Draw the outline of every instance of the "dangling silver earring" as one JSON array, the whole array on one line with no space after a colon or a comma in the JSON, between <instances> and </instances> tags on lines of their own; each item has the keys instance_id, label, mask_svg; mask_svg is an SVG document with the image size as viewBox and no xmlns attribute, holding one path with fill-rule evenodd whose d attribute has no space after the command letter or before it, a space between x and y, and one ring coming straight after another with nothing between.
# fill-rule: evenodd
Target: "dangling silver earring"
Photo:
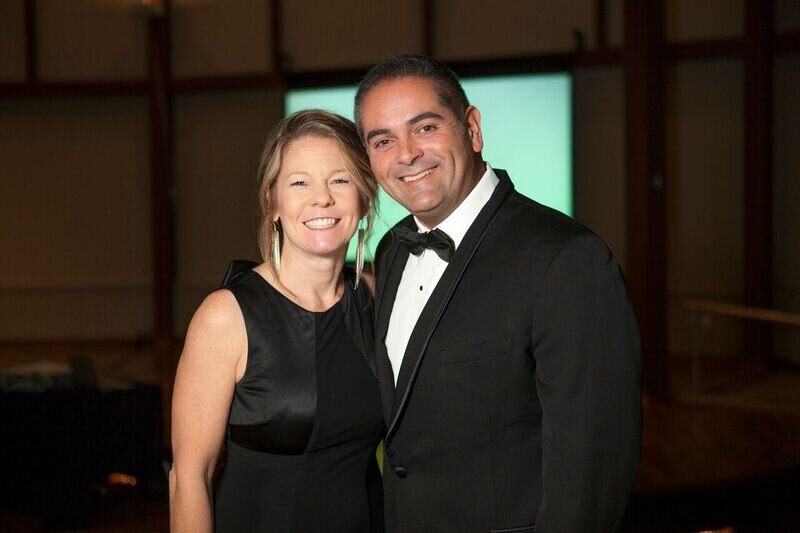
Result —
<instances>
[{"instance_id":1,"label":"dangling silver earring","mask_svg":"<svg viewBox=\"0 0 800 533\"><path fill-rule=\"evenodd\" d=\"M280 275L281 250L280 235L279 229L277 221L272 221L272 228L271 251L273 267L277 275Z\"/></svg>"},{"instance_id":2,"label":"dangling silver earring","mask_svg":"<svg viewBox=\"0 0 800 533\"><path fill-rule=\"evenodd\" d=\"M358 234L358 238L356 251L355 268L356 277L354 285L354 289L358 288L359 283L364 264L365 231L361 222L359 223Z\"/></svg>"}]
</instances>

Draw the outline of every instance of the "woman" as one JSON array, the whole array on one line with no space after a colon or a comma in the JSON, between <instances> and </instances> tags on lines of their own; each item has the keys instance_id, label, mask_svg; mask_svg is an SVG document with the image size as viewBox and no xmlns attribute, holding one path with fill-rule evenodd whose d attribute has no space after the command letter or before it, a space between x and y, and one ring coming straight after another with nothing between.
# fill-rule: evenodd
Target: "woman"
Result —
<instances>
[{"instance_id":1,"label":"woman","mask_svg":"<svg viewBox=\"0 0 800 533\"><path fill-rule=\"evenodd\" d=\"M259 241L264 262L250 269L234 262L222 289L208 296L193 316L177 371L173 397L172 432L174 463L170 476L171 528L179 532L238 531L374 531L382 529L380 480L374 452L384 430L371 350L371 298L358 272L343 269L347 246L363 217L369 231L377 190L365 153L352 122L324 111L312 110L291 115L276 127L263 153L259 173L259 196L263 217ZM224 440L226 458L213 491L212 481ZM362 251L364 230L359 233Z\"/></svg>"}]
</instances>

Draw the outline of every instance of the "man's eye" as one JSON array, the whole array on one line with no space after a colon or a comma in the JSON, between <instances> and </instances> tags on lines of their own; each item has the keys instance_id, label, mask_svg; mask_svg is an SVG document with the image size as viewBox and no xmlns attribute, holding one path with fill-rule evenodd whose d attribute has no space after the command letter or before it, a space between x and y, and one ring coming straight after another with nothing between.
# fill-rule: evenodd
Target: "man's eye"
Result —
<instances>
[{"instance_id":1,"label":"man's eye","mask_svg":"<svg viewBox=\"0 0 800 533\"><path fill-rule=\"evenodd\" d=\"M377 149L383 148L389 145L390 141L387 139L380 139L382 140L378 140L374 145L374 148Z\"/></svg>"},{"instance_id":2,"label":"man's eye","mask_svg":"<svg viewBox=\"0 0 800 533\"><path fill-rule=\"evenodd\" d=\"M436 128L436 126L432 124L426 124L421 127L418 131L421 133L428 133L434 131Z\"/></svg>"}]
</instances>

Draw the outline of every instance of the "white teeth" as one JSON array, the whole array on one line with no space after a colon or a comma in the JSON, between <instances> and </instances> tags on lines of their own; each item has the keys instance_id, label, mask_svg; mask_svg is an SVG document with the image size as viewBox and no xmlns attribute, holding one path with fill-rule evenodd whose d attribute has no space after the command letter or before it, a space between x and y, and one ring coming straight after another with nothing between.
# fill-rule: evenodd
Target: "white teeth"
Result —
<instances>
[{"instance_id":1,"label":"white teeth","mask_svg":"<svg viewBox=\"0 0 800 533\"><path fill-rule=\"evenodd\" d=\"M414 182L425 177L433 172L437 168L434 167L415 175L402 177L401 180L405 183L409 183Z\"/></svg>"},{"instance_id":2,"label":"white teeth","mask_svg":"<svg viewBox=\"0 0 800 533\"><path fill-rule=\"evenodd\" d=\"M334 226L337 223L337 219L333 218L317 218L304 222L304 225L312 229L323 229Z\"/></svg>"}]
</instances>

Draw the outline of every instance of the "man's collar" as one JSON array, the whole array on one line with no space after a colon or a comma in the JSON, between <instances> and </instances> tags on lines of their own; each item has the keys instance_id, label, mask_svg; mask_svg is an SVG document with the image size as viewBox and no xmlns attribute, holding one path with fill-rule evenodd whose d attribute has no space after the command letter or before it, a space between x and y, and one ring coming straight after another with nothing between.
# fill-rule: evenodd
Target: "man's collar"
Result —
<instances>
[{"instance_id":1,"label":"man's collar","mask_svg":"<svg viewBox=\"0 0 800 533\"><path fill-rule=\"evenodd\" d=\"M486 170L471 192L453 212L435 228L427 228L417 217L413 217L420 231L426 231L438 228L447 234L453 241L457 248L468 230L481 210L491 197L499 179L489 164L485 162Z\"/></svg>"}]
</instances>

